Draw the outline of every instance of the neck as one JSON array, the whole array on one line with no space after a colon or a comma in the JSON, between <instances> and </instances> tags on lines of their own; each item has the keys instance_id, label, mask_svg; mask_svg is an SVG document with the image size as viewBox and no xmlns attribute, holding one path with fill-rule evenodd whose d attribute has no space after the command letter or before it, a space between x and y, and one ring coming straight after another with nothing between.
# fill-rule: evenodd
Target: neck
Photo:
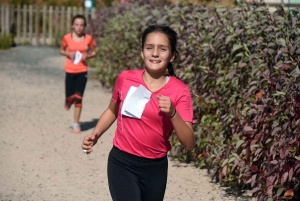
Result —
<instances>
[{"instance_id":1,"label":"neck","mask_svg":"<svg viewBox=\"0 0 300 201\"><path fill-rule=\"evenodd\" d=\"M156 75L150 74L145 70L143 74L143 79L145 83L150 90L155 91L155 90L160 88L166 84L166 78L165 74L154 74Z\"/></svg>"},{"instance_id":2,"label":"neck","mask_svg":"<svg viewBox=\"0 0 300 201\"><path fill-rule=\"evenodd\" d=\"M84 35L85 34L78 35L74 32L72 32L72 35L73 39L77 40L75 39L79 40L82 40Z\"/></svg>"}]
</instances>

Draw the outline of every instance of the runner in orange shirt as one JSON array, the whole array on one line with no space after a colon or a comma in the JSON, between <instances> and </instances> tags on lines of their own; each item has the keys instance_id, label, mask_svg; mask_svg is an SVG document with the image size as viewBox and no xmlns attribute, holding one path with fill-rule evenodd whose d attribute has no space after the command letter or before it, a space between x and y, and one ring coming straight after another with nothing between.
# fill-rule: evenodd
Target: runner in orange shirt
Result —
<instances>
[{"instance_id":1,"label":"runner in orange shirt","mask_svg":"<svg viewBox=\"0 0 300 201\"><path fill-rule=\"evenodd\" d=\"M74 122L72 127L75 134L77 134L81 132L79 121L82 109L82 101L83 95L87 80L87 70L88 72L87 59L88 59L96 56L95 43L94 39L89 35L84 32L86 25L86 18L82 15L75 15L72 20L72 32L65 35L61 41L60 54L66 56L64 67L66 73L65 82L65 87L66 97L64 106L66 110L69 110L73 102L75 106L74 111Z\"/></svg>"}]
</instances>

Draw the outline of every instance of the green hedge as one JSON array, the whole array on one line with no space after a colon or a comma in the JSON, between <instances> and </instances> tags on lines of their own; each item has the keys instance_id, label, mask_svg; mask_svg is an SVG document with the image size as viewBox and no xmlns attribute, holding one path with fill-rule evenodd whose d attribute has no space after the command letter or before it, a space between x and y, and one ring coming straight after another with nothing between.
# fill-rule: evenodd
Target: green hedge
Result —
<instances>
[{"instance_id":1,"label":"green hedge","mask_svg":"<svg viewBox=\"0 0 300 201\"><path fill-rule=\"evenodd\" d=\"M0 49L9 49L11 47L12 43L12 38L9 34L8 36L6 35L2 36L0 36Z\"/></svg>"},{"instance_id":2,"label":"green hedge","mask_svg":"<svg viewBox=\"0 0 300 201\"><path fill-rule=\"evenodd\" d=\"M230 9L218 6L206 8L185 4L158 6L154 4L142 4L137 2L121 7L98 11L98 18L92 23L94 36L98 37L98 56L96 64L100 80L104 86L112 87L117 76L122 70L141 68L142 62L140 58L140 35L145 27L153 23L169 25L177 31L179 35L178 47L180 55L175 66L176 72L180 79L188 84L193 95L195 118L197 122L194 127L197 141L197 145L193 151L185 151L174 136L171 140L173 145L171 155L187 162L194 161L201 167L205 167L211 170L213 179L237 187L249 187L253 189L253 195L260 200L279 200L285 198L300 200L299 188L300 180L300 124L299 59L300 49L299 10L286 11L280 6L274 14L270 14L267 7L254 5L251 9L248 5L243 5ZM97 22L101 28L97 28Z\"/></svg>"}]
</instances>

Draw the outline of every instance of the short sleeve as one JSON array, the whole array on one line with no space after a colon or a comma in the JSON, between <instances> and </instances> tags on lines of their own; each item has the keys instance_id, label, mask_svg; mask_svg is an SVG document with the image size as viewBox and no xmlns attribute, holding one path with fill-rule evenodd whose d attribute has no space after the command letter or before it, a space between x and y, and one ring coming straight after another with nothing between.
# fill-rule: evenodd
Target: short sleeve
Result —
<instances>
[{"instance_id":1,"label":"short sleeve","mask_svg":"<svg viewBox=\"0 0 300 201\"><path fill-rule=\"evenodd\" d=\"M94 39L91 37L91 39L88 45L90 47L88 48L92 48L95 47L96 43Z\"/></svg>"},{"instance_id":2,"label":"short sleeve","mask_svg":"<svg viewBox=\"0 0 300 201\"><path fill-rule=\"evenodd\" d=\"M67 46L67 42L66 37L65 35L62 39L61 44L62 46L66 47Z\"/></svg>"},{"instance_id":3,"label":"short sleeve","mask_svg":"<svg viewBox=\"0 0 300 201\"><path fill-rule=\"evenodd\" d=\"M121 93L122 87L124 76L124 72L120 73L116 80L114 87L114 89L112 95L112 100L115 104L119 102L120 102Z\"/></svg>"},{"instance_id":4,"label":"short sleeve","mask_svg":"<svg viewBox=\"0 0 300 201\"><path fill-rule=\"evenodd\" d=\"M181 96L177 102L176 107L177 112L179 113L182 119L186 122L196 123L195 122L193 119L193 103L190 91L187 86L182 90L182 92Z\"/></svg>"}]
</instances>

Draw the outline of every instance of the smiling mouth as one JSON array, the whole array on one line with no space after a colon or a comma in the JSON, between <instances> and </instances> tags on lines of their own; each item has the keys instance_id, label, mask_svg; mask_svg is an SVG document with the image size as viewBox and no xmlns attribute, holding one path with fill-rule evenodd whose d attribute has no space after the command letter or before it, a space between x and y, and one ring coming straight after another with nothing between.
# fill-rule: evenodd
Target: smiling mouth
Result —
<instances>
[{"instance_id":1,"label":"smiling mouth","mask_svg":"<svg viewBox=\"0 0 300 201\"><path fill-rule=\"evenodd\" d=\"M154 60L150 60L151 63L157 64L161 62L161 61Z\"/></svg>"}]
</instances>

